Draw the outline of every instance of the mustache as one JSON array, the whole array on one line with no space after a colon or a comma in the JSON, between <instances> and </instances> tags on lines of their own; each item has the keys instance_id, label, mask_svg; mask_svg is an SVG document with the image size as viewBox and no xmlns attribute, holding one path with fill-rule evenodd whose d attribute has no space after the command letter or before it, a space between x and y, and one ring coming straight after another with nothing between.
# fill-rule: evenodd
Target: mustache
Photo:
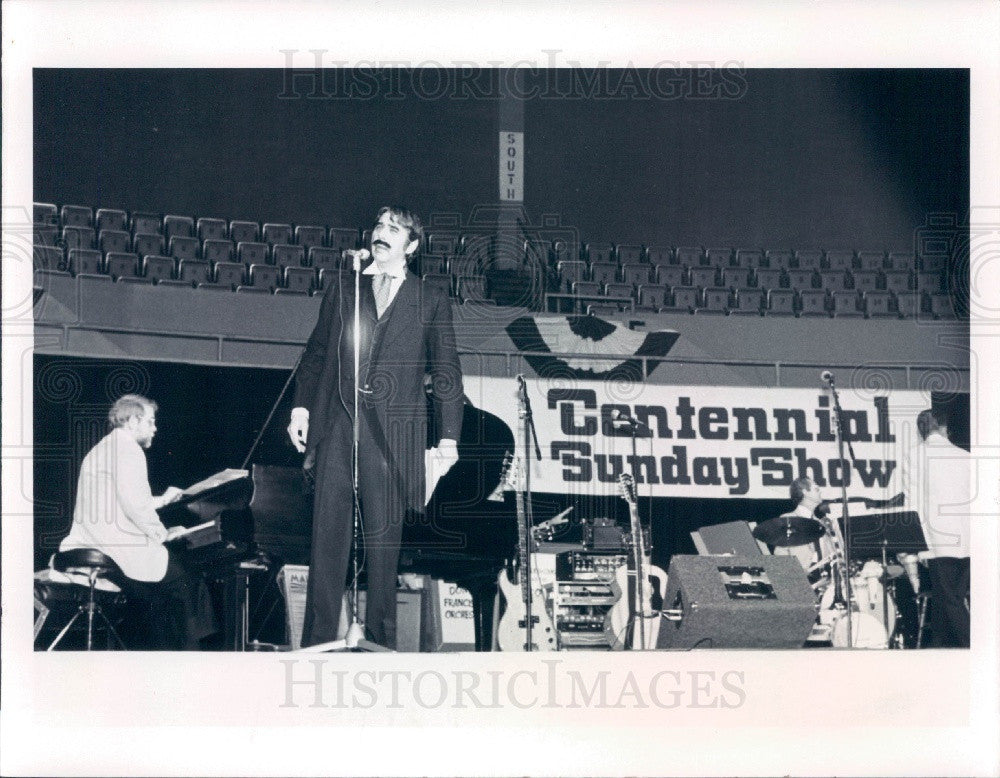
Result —
<instances>
[{"instance_id":1,"label":"mustache","mask_svg":"<svg viewBox=\"0 0 1000 778\"><path fill-rule=\"evenodd\" d=\"M372 246L380 245L389 248L390 246L386 241L382 241L382 240L377 239L372 241Z\"/></svg>"}]
</instances>

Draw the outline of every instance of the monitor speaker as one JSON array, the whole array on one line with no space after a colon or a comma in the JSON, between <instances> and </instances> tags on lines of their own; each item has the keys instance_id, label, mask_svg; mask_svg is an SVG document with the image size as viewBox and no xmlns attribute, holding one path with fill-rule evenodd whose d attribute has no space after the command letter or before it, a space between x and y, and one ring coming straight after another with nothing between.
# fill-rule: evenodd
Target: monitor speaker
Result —
<instances>
[{"instance_id":1,"label":"monitor speaker","mask_svg":"<svg viewBox=\"0 0 1000 778\"><path fill-rule=\"evenodd\" d=\"M779 556L693 556L678 555L671 558L664 608L672 618L662 618L656 648L798 648L803 646L812 629L817 613L815 596L798 558Z\"/></svg>"}]
</instances>

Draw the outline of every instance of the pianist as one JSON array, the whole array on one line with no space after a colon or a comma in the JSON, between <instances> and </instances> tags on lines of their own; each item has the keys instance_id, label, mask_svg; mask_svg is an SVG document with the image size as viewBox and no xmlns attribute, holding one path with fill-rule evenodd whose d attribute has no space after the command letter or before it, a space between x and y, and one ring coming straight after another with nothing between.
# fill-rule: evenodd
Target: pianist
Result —
<instances>
[{"instance_id":1,"label":"pianist","mask_svg":"<svg viewBox=\"0 0 1000 778\"><path fill-rule=\"evenodd\" d=\"M166 650L198 650L199 639L215 632L205 584L200 577L185 570L179 558L163 544L184 528L167 529L158 518L157 509L179 498L183 492L172 486L157 498L151 494L144 450L149 448L156 432L156 403L144 397L130 393L118 399L108 413L112 429L85 457L81 466L71 532L60 544L60 551L78 548L94 548L112 558L122 572L112 578L127 595L148 603L151 647Z\"/></svg>"}]
</instances>

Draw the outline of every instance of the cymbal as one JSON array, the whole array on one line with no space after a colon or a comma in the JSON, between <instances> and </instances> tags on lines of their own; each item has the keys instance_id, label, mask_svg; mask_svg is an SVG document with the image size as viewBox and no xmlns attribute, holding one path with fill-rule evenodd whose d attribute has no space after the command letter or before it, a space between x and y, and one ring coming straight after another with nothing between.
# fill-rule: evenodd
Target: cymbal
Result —
<instances>
[{"instance_id":1,"label":"cymbal","mask_svg":"<svg viewBox=\"0 0 1000 778\"><path fill-rule=\"evenodd\" d=\"M769 545L785 547L802 545L813 541L823 536L825 531L822 525L816 520L793 515L779 517L762 522L753 530L753 537Z\"/></svg>"}]
</instances>

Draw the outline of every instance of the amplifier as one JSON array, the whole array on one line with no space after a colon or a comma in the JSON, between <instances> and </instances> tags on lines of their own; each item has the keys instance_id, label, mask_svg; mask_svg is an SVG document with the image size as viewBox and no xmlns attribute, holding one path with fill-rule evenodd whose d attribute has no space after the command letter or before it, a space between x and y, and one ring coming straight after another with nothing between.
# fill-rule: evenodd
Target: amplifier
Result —
<instances>
[{"instance_id":1,"label":"amplifier","mask_svg":"<svg viewBox=\"0 0 1000 778\"><path fill-rule=\"evenodd\" d=\"M817 613L814 593L798 558L783 556L676 556L671 559L664 607L677 618L664 617L661 621L656 648L801 648L812 631Z\"/></svg>"},{"instance_id":2,"label":"amplifier","mask_svg":"<svg viewBox=\"0 0 1000 778\"><path fill-rule=\"evenodd\" d=\"M577 550L556 555L556 578L560 581L597 581L614 579L617 569L628 562L625 553L606 553L590 551Z\"/></svg>"},{"instance_id":3,"label":"amplifier","mask_svg":"<svg viewBox=\"0 0 1000 778\"><path fill-rule=\"evenodd\" d=\"M589 550L612 551L622 550L625 546L623 531L612 518L594 518L583 522L583 536L584 546Z\"/></svg>"}]
</instances>

